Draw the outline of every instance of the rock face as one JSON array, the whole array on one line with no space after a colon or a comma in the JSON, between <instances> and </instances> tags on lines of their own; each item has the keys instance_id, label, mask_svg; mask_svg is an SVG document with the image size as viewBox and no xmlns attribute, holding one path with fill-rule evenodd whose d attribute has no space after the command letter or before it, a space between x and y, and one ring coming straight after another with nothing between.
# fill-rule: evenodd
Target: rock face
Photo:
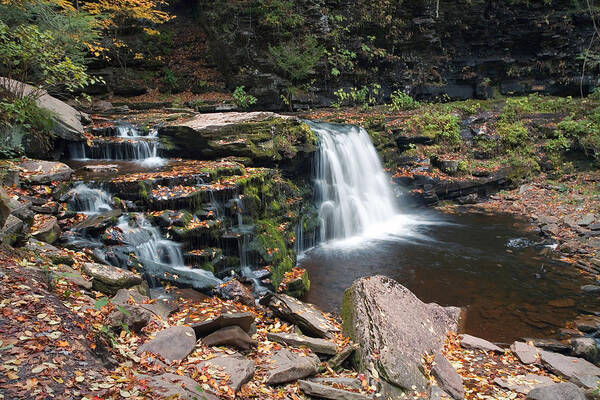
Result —
<instances>
[{"instance_id":1,"label":"rock face","mask_svg":"<svg viewBox=\"0 0 600 400\"><path fill-rule=\"evenodd\" d=\"M464 398L464 391L462 378L448 361L447 359L438 353L434 358L434 365L431 371L441 389L452 396L455 399L459 400Z\"/></svg>"},{"instance_id":2,"label":"rock face","mask_svg":"<svg viewBox=\"0 0 600 400\"><path fill-rule=\"evenodd\" d=\"M285 349L281 349L273 356L269 364L273 367L267 374L266 383L272 385L289 382L316 374L319 360L314 354L305 355L304 353L295 353Z\"/></svg>"},{"instance_id":3,"label":"rock face","mask_svg":"<svg viewBox=\"0 0 600 400\"><path fill-rule=\"evenodd\" d=\"M255 370L254 362L245 358L239 354L235 354L233 355L228 355L218 356L209 360L198 363L196 367L200 370L206 369L212 377L219 378L227 376L230 387L234 389L237 392L243 384L251 380L254 374Z\"/></svg>"},{"instance_id":4,"label":"rock face","mask_svg":"<svg viewBox=\"0 0 600 400\"><path fill-rule=\"evenodd\" d=\"M600 368L585 360L580 358L566 356L561 354L544 351L540 351L540 357L543 365L550 371L555 374L569 379L581 375L591 375L600 376Z\"/></svg>"},{"instance_id":5,"label":"rock face","mask_svg":"<svg viewBox=\"0 0 600 400\"><path fill-rule=\"evenodd\" d=\"M53 128L53 132L56 136L69 141L79 141L84 140L83 132L83 127L81 121L84 115L69 105L51 96L42 90L42 94L37 100L37 105L41 108L49 111L54 114L55 125ZM35 87L16 81L4 77L0 77L0 85L13 93L21 87L24 89L24 95L28 95L37 90Z\"/></svg>"},{"instance_id":6,"label":"rock face","mask_svg":"<svg viewBox=\"0 0 600 400\"><path fill-rule=\"evenodd\" d=\"M323 338L331 337L333 332L338 330L324 318L320 311L311 305L302 302L290 296L283 294L265 296L260 302L269 306L278 317L295 324L301 329L303 333L313 336Z\"/></svg>"},{"instance_id":7,"label":"rock face","mask_svg":"<svg viewBox=\"0 0 600 400\"><path fill-rule=\"evenodd\" d=\"M180 361L193 351L196 343L196 337L192 328L185 326L176 326L161 331L151 340L139 347L137 353L141 354L145 352L151 353L162 356L167 362L176 361Z\"/></svg>"},{"instance_id":8,"label":"rock face","mask_svg":"<svg viewBox=\"0 0 600 400\"><path fill-rule=\"evenodd\" d=\"M142 283L142 279L140 275L134 273L123 269L108 265L93 263L85 263L82 267L82 272L93 278L93 288L103 293L110 295L116 294L119 289L125 288L129 288L138 284Z\"/></svg>"},{"instance_id":9,"label":"rock face","mask_svg":"<svg viewBox=\"0 0 600 400\"><path fill-rule=\"evenodd\" d=\"M73 170L65 164L59 162L55 162L40 160L25 160L18 165L21 169L21 178L24 182L32 184L47 184L56 181L65 181L69 180L73 172Z\"/></svg>"},{"instance_id":10,"label":"rock face","mask_svg":"<svg viewBox=\"0 0 600 400\"><path fill-rule=\"evenodd\" d=\"M532 400L584 400L587 398L578 387L572 383L564 382L546 386L545 386L531 390L525 399Z\"/></svg>"},{"instance_id":11,"label":"rock face","mask_svg":"<svg viewBox=\"0 0 600 400\"><path fill-rule=\"evenodd\" d=\"M345 292L342 309L344 332L359 344L358 354L359 370L382 378L383 390L393 397L400 390L409 390L414 387L423 392L428 388L428 383L421 371L421 358L424 353L436 354L442 350L446 335L450 331L456 331L460 311L455 308L445 308L435 304L425 304L407 289L392 279L380 276L359 279Z\"/></svg>"},{"instance_id":12,"label":"rock face","mask_svg":"<svg viewBox=\"0 0 600 400\"><path fill-rule=\"evenodd\" d=\"M233 279L229 281L218 287L217 291L219 292L220 297L229 300L237 301L248 306L255 306L255 299L250 290L236 279Z\"/></svg>"}]
</instances>

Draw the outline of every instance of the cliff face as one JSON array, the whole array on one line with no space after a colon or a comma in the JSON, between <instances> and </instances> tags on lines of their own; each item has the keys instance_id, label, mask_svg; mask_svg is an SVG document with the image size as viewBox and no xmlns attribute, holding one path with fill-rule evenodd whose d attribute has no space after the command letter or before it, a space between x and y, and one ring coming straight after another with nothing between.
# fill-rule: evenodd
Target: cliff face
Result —
<instances>
[{"instance_id":1,"label":"cliff face","mask_svg":"<svg viewBox=\"0 0 600 400\"><path fill-rule=\"evenodd\" d=\"M418 98L443 99L489 98L498 92L504 94L521 94L536 92L559 95L579 95L583 63L580 56L589 45L593 34L593 23L584 4L579 6L572 1L553 1L548 6L544 1L486 0L440 0L438 8L435 1L425 0L366 2L362 0L342 1L297 1L275 25L265 26L265 13L255 7L226 5L219 2L220 11L207 4L200 5L199 14L203 28L208 35L213 58L225 76L228 88L243 85L259 98L261 106L275 108L281 107L281 96L289 85L302 87L291 95L296 105L330 105L334 90L377 83L382 86L379 96L385 98L393 89L402 88ZM296 82L278 67L268 47L283 43L301 42L303 35L314 35L327 52L304 79ZM583 78L583 93L589 92L595 83L596 69L588 65ZM294 14L302 15L301 23L286 28L284 17ZM340 73L331 73L335 67Z\"/></svg>"}]
</instances>

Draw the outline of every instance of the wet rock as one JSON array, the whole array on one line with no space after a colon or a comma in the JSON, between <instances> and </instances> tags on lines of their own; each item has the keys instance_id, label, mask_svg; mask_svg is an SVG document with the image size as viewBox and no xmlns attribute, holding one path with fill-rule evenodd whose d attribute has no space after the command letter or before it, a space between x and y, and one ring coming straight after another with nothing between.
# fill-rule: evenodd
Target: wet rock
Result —
<instances>
[{"instance_id":1,"label":"wet rock","mask_svg":"<svg viewBox=\"0 0 600 400\"><path fill-rule=\"evenodd\" d=\"M118 165L114 164L107 164L103 165L87 165L83 167L84 170L95 173L107 173L118 172L119 168Z\"/></svg>"},{"instance_id":2,"label":"wet rock","mask_svg":"<svg viewBox=\"0 0 600 400\"><path fill-rule=\"evenodd\" d=\"M203 321L199 323L195 323L191 325L196 333L197 337L203 337L222 328L232 326L239 326L244 332L249 332L251 326L255 320L254 316L248 312L243 313L238 313L222 314L214 319Z\"/></svg>"},{"instance_id":3,"label":"wet rock","mask_svg":"<svg viewBox=\"0 0 600 400\"><path fill-rule=\"evenodd\" d=\"M58 221L56 217L48 217L41 223L37 225L35 231L32 231L31 234L35 239L46 243L52 244L59 238L61 231Z\"/></svg>"},{"instance_id":4,"label":"wet rock","mask_svg":"<svg viewBox=\"0 0 600 400\"><path fill-rule=\"evenodd\" d=\"M595 294L600 294L600 286L596 285L584 285L580 287L583 293L592 295Z\"/></svg>"},{"instance_id":5,"label":"wet rock","mask_svg":"<svg viewBox=\"0 0 600 400\"><path fill-rule=\"evenodd\" d=\"M464 334L459 336L460 340L460 344L463 348L470 349L480 350L486 352L490 351L498 353L504 353L504 350L490 342L483 339L472 336L470 335Z\"/></svg>"},{"instance_id":6,"label":"wet rock","mask_svg":"<svg viewBox=\"0 0 600 400\"><path fill-rule=\"evenodd\" d=\"M266 383L270 385L274 385L289 382L316 374L319 361L318 357L312 353L308 355L301 352L292 352L286 349L281 349L274 354L267 364L271 369L267 372Z\"/></svg>"},{"instance_id":7,"label":"wet rock","mask_svg":"<svg viewBox=\"0 0 600 400\"><path fill-rule=\"evenodd\" d=\"M551 351L551 352L566 353L570 351L570 347L567 345L557 340L553 339L543 339L523 338L524 341L528 342L532 342L535 347Z\"/></svg>"},{"instance_id":8,"label":"wet rock","mask_svg":"<svg viewBox=\"0 0 600 400\"><path fill-rule=\"evenodd\" d=\"M312 381L304 380L299 380L298 382L301 391L307 395L312 397L319 398L337 400L368 400L373 398L372 396L368 396L363 394L340 389L336 388Z\"/></svg>"},{"instance_id":9,"label":"wet rock","mask_svg":"<svg viewBox=\"0 0 600 400\"><path fill-rule=\"evenodd\" d=\"M532 364L538 362L538 352L536 348L526 343L522 342L515 341L510 347L510 349L519 359L523 364Z\"/></svg>"},{"instance_id":10,"label":"wet rock","mask_svg":"<svg viewBox=\"0 0 600 400\"><path fill-rule=\"evenodd\" d=\"M192 328L185 326L176 326L158 332L155 337L138 348L137 355L146 352L162 356L168 362L182 360L193 351L196 343L196 337Z\"/></svg>"},{"instance_id":11,"label":"wet rock","mask_svg":"<svg viewBox=\"0 0 600 400\"><path fill-rule=\"evenodd\" d=\"M269 294L261 299L261 303L266 305L280 318L297 325L305 334L312 336L324 338L328 338L332 337L332 333L337 331L337 328L324 318L321 312L311 305L300 301L290 296L283 294Z\"/></svg>"},{"instance_id":12,"label":"wet rock","mask_svg":"<svg viewBox=\"0 0 600 400\"><path fill-rule=\"evenodd\" d=\"M574 384L567 382L563 382L537 388L530 391L525 399L532 400L586 400L586 398L581 390Z\"/></svg>"},{"instance_id":13,"label":"wet rock","mask_svg":"<svg viewBox=\"0 0 600 400\"><path fill-rule=\"evenodd\" d=\"M456 308L447 308L434 304L426 304L422 302L407 289L392 279L384 276L375 276L356 280L344 295L342 310L344 333L359 345L357 358L360 371L381 379L384 396L400 396L403 389L425 391L428 387L428 381L422 373L422 354L427 353L437 353L442 350L447 332L456 331L460 310Z\"/></svg>"},{"instance_id":14,"label":"wet rock","mask_svg":"<svg viewBox=\"0 0 600 400\"><path fill-rule=\"evenodd\" d=\"M163 398L187 400L219 400L219 397L207 391L198 389L199 383L188 377L170 373L165 373L165 374L153 376L147 375L139 375L138 378L146 381L147 386L155 390Z\"/></svg>"},{"instance_id":15,"label":"wet rock","mask_svg":"<svg viewBox=\"0 0 600 400\"><path fill-rule=\"evenodd\" d=\"M124 304L126 305L119 306L120 308L111 312L112 313L108 316L109 326L114 329L120 329L126 327L135 332L138 332L150 322L151 316L150 312L136 305Z\"/></svg>"},{"instance_id":16,"label":"wet rock","mask_svg":"<svg viewBox=\"0 0 600 400\"><path fill-rule=\"evenodd\" d=\"M448 361L447 359L439 354L434 357L434 364L431 373L435 378L440 388L444 391L449 394L455 399L459 400L464 398L464 391L462 378Z\"/></svg>"},{"instance_id":17,"label":"wet rock","mask_svg":"<svg viewBox=\"0 0 600 400\"><path fill-rule=\"evenodd\" d=\"M98 233L104 230L109 226L117 223L117 218L122 215L122 211L118 209L115 209L108 212L94 216L89 217L85 220L73 226L70 230L77 231L85 231L93 235Z\"/></svg>"},{"instance_id":18,"label":"wet rock","mask_svg":"<svg viewBox=\"0 0 600 400\"><path fill-rule=\"evenodd\" d=\"M250 289L245 286L236 279L232 279L218 287L217 292L221 298L228 300L232 300L244 304L248 306L255 306L255 300Z\"/></svg>"},{"instance_id":19,"label":"wet rock","mask_svg":"<svg viewBox=\"0 0 600 400\"><path fill-rule=\"evenodd\" d=\"M592 333L600 329L600 317L596 316L588 315L578 316L574 322L576 326L580 331L588 333Z\"/></svg>"},{"instance_id":20,"label":"wet rock","mask_svg":"<svg viewBox=\"0 0 600 400\"><path fill-rule=\"evenodd\" d=\"M196 368L200 371L204 370L217 379L224 379L227 377L228 385L236 392L240 389L242 385L250 381L254 375L255 371L255 366L253 361L246 358L237 353L233 355L228 355L218 356L196 364Z\"/></svg>"},{"instance_id":21,"label":"wet rock","mask_svg":"<svg viewBox=\"0 0 600 400\"><path fill-rule=\"evenodd\" d=\"M84 263L82 267L82 272L93 278L93 288L103 293L110 295L116 294L119 289L131 287L140 284L142 280L141 276L132 272L112 266L95 263Z\"/></svg>"},{"instance_id":22,"label":"wet rock","mask_svg":"<svg viewBox=\"0 0 600 400\"><path fill-rule=\"evenodd\" d=\"M233 326L225 327L218 330L203 338L204 345L211 346L229 345L244 350L248 350L252 347L256 346L257 342L250 337L247 333L236 325Z\"/></svg>"},{"instance_id":23,"label":"wet rock","mask_svg":"<svg viewBox=\"0 0 600 400\"><path fill-rule=\"evenodd\" d=\"M337 347L335 343L323 339L307 337L308 336L286 333L268 333L267 338L272 341L283 344L285 344L296 347L305 346L314 352L320 354L335 355L337 351Z\"/></svg>"},{"instance_id":24,"label":"wet rock","mask_svg":"<svg viewBox=\"0 0 600 400\"><path fill-rule=\"evenodd\" d=\"M493 383L503 388L523 394L527 394L533 389L554 384L554 380L547 376L531 374L526 375L512 376L505 378L495 378Z\"/></svg>"},{"instance_id":25,"label":"wet rock","mask_svg":"<svg viewBox=\"0 0 600 400\"><path fill-rule=\"evenodd\" d=\"M546 351L540 351L540 356L542 363L550 372L568 379L580 375L595 375L600 376L600 369L589 362L581 358L572 357Z\"/></svg>"},{"instance_id":26,"label":"wet rock","mask_svg":"<svg viewBox=\"0 0 600 400\"><path fill-rule=\"evenodd\" d=\"M58 162L39 160L24 160L19 165L21 169L21 178L24 182L32 184L47 184L56 181L65 181L69 180L73 172L73 170L65 164Z\"/></svg>"},{"instance_id":27,"label":"wet rock","mask_svg":"<svg viewBox=\"0 0 600 400\"><path fill-rule=\"evenodd\" d=\"M571 340L572 353L574 356L583 358L593 363L595 363L600 360L598 347L594 338L581 337L579 338L575 338Z\"/></svg>"}]
</instances>

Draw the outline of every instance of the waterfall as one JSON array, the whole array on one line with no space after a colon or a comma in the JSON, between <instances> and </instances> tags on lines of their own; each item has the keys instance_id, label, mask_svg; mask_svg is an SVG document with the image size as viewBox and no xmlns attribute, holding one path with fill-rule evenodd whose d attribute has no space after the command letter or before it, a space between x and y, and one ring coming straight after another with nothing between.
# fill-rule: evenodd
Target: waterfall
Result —
<instances>
[{"instance_id":1,"label":"waterfall","mask_svg":"<svg viewBox=\"0 0 600 400\"><path fill-rule=\"evenodd\" d=\"M343 239L362 234L367 230L387 222L398 213L395 204L395 199L389 181L367 132L358 126L307 122L319 138L319 148L315 164L314 179L319 210L320 228L320 240L325 241L335 239Z\"/></svg>"},{"instance_id":2,"label":"waterfall","mask_svg":"<svg viewBox=\"0 0 600 400\"><path fill-rule=\"evenodd\" d=\"M165 160L158 156L158 149L159 145L157 129L151 129L146 135L135 126L124 122L120 122L115 125L115 137L95 139L93 146L87 146L83 143L72 143L69 147L71 158L79 160L85 160L94 159L118 161L135 161L144 166L151 167L157 167L165 164Z\"/></svg>"},{"instance_id":3,"label":"waterfall","mask_svg":"<svg viewBox=\"0 0 600 400\"><path fill-rule=\"evenodd\" d=\"M96 214L106 212L112 210L112 200L109 194L104 190L87 186L86 184L80 183L71 189L68 193L70 197L68 203L68 209L72 211L88 214Z\"/></svg>"}]
</instances>

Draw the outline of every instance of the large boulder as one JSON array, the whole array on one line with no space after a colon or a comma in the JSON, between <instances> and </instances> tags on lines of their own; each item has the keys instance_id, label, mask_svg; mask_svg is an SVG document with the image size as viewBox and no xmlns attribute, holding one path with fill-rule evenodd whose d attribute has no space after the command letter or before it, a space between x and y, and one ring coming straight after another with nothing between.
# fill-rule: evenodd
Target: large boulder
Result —
<instances>
[{"instance_id":1,"label":"large boulder","mask_svg":"<svg viewBox=\"0 0 600 400\"><path fill-rule=\"evenodd\" d=\"M559 376L569 379L582 375L589 375L600 376L600 369L588 361L581 358L571 357L556 353L545 351L539 351L540 357L543 366L551 372Z\"/></svg>"},{"instance_id":2,"label":"large boulder","mask_svg":"<svg viewBox=\"0 0 600 400\"><path fill-rule=\"evenodd\" d=\"M244 350L248 350L257 344L248 334L238 326L236 325L219 329L207 336L203 340L204 344L208 346L214 346L229 345Z\"/></svg>"},{"instance_id":3,"label":"large boulder","mask_svg":"<svg viewBox=\"0 0 600 400\"><path fill-rule=\"evenodd\" d=\"M436 354L434 358L434 363L431 374L436 380L441 389L452 396L454 399L459 400L464 398L464 390L462 378L447 359L440 354Z\"/></svg>"},{"instance_id":4,"label":"large boulder","mask_svg":"<svg viewBox=\"0 0 600 400\"><path fill-rule=\"evenodd\" d=\"M0 76L0 86L15 94L22 89L23 95L28 96L36 91L40 91L40 95L36 101L39 107L51 112L55 121L53 132L57 137L70 141L80 141L84 140L84 131L81 121L88 118L87 116L64 102L53 97L46 92L27 84L23 83Z\"/></svg>"},{"instance_id":5,"label":"large boulder","mask_svg":"<svg viewBox=\"0 0 600 400\"><path fill-rule=\"evenodd\" d=\"M201 372L207 372L213 377L225 381L227 385L237 392L243 384L251 380L254 375L255 369L254 361L245 358L240 354L236 353L232 355L227 355L217 356L208 360L196 364L196 368Z\"/></svg>"},{"instance_id":6,"label":"large boulder","mask_svg":"<svg viewBox=\"0 0 600 400\"><path fill-rule=\"evenodd\" d=\"M527 400L586 400L586 397L580 389L575 384L568 382L563 382L541 387L531 390L526 397Z\"/></svg>"},{"instance_id":7,"label":"large boulder","mask_svg":"<svg viewBox=\"0 0 600 400\"><path fill-rule=\"evenodd\" d=\"M157 376L143 375L138 375L137 378L143 381L143 385L151 389L153 396L148 396L147 398L177 399L182 400L219 400L218 396L202 389L198 383L189 377L170 373L165 373Z\"/></svg>"},{"instance_id":8,"label":"large boulder","mask_svg":"<svg viewBox=\"0 0 600 400\"><path fill-rule=\"evenodd\" d=\"M357 360L359 370L381 379L383 392L392 397L401 396L401 392L411 390L426 391L428 387L428 380L423 374L422 358L424 354L436 354L442 351L447 332L456 331L461 310L453 307L443 307L436 304L425 304L406 288L390 278L382 276L374 276L356 280L344 295L342 310L344 333L359 345Z\"/></svg>"},{"instance_id":9,"label":"large boulder","mask_svg":"<svg viewBox=\"0 0 600 400\"><path fill-rule=\"evenodd\" d=\"M30 233L32 237L39 241L51 244L53 243L59 238L61 231L57 218L53 216L44 216L40 214L37 214L34 219L34 225L33 225Z\"/></svg>"},{"instance_id":10,"label":"large boulder","mask_svg":"<svg viewBox=\"0 0 600 400\"><path fill-rule=\"evenodd\" d=\"M93 278L93 288L103 293L110 295L115 295L119 289L128 288L142 283L142 279L140 275L134 273L120 268L108 265L95 263L84 263L82 266L82 272Z\"/></svg>"}]
</instances>

